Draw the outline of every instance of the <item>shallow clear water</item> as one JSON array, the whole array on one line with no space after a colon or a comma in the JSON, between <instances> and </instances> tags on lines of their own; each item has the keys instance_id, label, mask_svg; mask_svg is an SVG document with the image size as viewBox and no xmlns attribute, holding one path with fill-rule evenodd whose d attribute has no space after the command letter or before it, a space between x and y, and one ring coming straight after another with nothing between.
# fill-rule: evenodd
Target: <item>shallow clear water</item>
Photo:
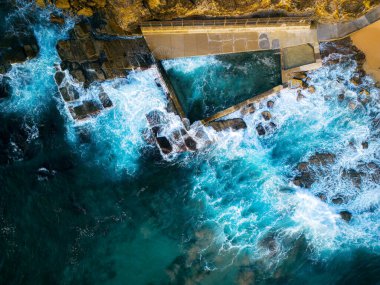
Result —
<instances>
[{"instance_id":1,"label":"shallow clear water","mask_svg":"<svg viewBox=\"0 0 380 285\"><path fill-rule=\"evenodd\" d=\"M191 122L204 119L213 115L218 112L251 98L281 84L281 62L279 52L273 51L263 51L259 52L252 52L232 54L220 55L212 57L197 57L169 60L163 61L164 67L183 108L185 113Z\"/></svg>"},{"instance_id":2,"label":"shallow clear water","mask_svg":"<svg viewBox=\"0 0 380 285\"><path fill-rule=\"evenodd\" d=\"M164 110L167 100L154 81L153 70L131 73L128 78L102 83L115 106L87 124L80 126L87 133L85 142L81 141L76 132L78 128L70 118L58 94L53 79L54 63L59 60L55 48L56 40L66 37L72 22L61 28L48 23L48 14L25 7L22 11L39 15L33 27L41 49L38 57L25 63L16 65L7 75L11 78L13 92L10 98L0 101L0 157L8 156L0 162L0 284L235 284L366 284L378 284L380 273L379 238L379 185L364 176L359 190L341 176L342 168L358 169L362 163L379 163L379 142L377 128L373 122L378 114L379 91L369 77L364 84L371 93L372 103L353 111L347 106L360 90L347 83L355 70L355 62L349 62L322 68L310 76L317 91L298 102L295 90L281 92L271 112L278 128L264 137L258 137L255 128L259 122L265 123L259 113L267 107L264 101L255 113L244 117L248 127L244 132L208 132L217 142L199 153L183 155L171 161L165 161L155 149L145 143L141 134L147 125L145 114L154 109ZM319 177L310 190L296 188L291 182L295 166L317 151L335 153L338 157L325 176ZM354 215L350 223L343 222L338 213L342 210L348 210ZM215 58L203 58L203 65L218 68ZM330 201L338 195L348 198L344 204L336 205ZM336 98L344 90L346 99L341 103ZM316 195L323 192L328 199L323 203ZM47 176L37 171L43 167L52 172ZM368 150L361 147L362 141L369 141ZM192 70L184 71L184 75L192 76Z\"/></svg>"}]
</instances>

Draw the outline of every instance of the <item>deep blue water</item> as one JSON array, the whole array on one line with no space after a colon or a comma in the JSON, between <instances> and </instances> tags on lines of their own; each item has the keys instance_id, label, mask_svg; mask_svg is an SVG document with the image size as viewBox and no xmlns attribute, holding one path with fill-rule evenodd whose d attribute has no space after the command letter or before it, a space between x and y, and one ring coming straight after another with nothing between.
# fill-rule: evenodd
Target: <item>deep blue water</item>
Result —
<instances>
[{"instance_id":1,"label":"deep blue water","mask_svg":"<svg viewBox=\"0 0 380 285\"><path fill-rule=\"evenodd\" d=\"M347 105L361 91L347 83L355 70L355 62L348 62L322 68L310 76L317 91L298 102L295 90L281 92L271 112L278 129L264 137L258 137L255 128L256 124L263 121L260 110L266 110L265 101L256 113L243 117L248 126L246 131L217 133L208 131L215 140L213 145L195 154L182 155L170 161L163 159L155 149L144 142L141 133L147 125L145 114L154 109L165 110L166 98L154 81L153 70L131 73L127 78L106 82L102 84L116 106L80 127L87 134L84 142L77 134L78 126L71 120L59 95L53 79L54 63L59 61L55 48L56 40L65 38L73 22L62 28L48 23L48 13L24 5L16 15L34 15L33 28L41 49L39 56L22 64L16 64L8 74L13 90L11 97L0 101L0 284L347 284L379 284L380 268L379 244L380 186L364 176L359 190L341 177L342 168L358 169L363 162L379 164L379 143L377 127L372 123L378 114L379 90L374 87L371 79L367 78L364 84L371 94L372 102L353 111ZM337 159L326 176L319 177L311 189L305 190L295 187L290 181L297 163L306 159L317 151L336 153ZM349 210L354 216L348 224L338 216L339 210ZM348 199L343 205L335 205L330 200L338 194ZM192 63L217 67L214 57ZM314 195L323 192L328 202L323 202ZM342 103L336 97L344 91L346 98ZM369 141L368 150L361 147L362 141ZM173 117L171 124L175 125L178 118ZM48 176L41 168L49 170Z\"/></svg>"}]
</instances>

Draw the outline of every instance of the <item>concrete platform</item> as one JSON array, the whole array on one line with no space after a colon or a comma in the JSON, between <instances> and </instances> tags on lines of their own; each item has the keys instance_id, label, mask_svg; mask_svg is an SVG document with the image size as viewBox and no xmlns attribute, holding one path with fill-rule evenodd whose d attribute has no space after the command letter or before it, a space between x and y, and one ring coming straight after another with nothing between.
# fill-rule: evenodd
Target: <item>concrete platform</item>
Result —
<instances>
[{"instance_id":1,"label":"concrete platform","mask_svg":"<svg viewBox=\"0 0 380 285\"><path fill-rule=\"evenodd\" d=\"M155 57L160 60L184 57L211 55L242 52L266 50L280 49L304 44L317 42L317 30L311 26L311 20L306 18L296 18L298 19L287 18L269 19L251 19L225 20L185 21L161 22L153 22L143 23L141 29L149 47Z\"/></svg>"}]
</instances>

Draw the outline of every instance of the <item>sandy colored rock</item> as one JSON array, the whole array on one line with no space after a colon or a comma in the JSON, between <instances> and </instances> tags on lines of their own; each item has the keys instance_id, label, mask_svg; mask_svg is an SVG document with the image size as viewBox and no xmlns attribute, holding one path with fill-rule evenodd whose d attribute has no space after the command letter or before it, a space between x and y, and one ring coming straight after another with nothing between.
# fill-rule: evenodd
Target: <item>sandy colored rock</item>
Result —
<instances>
[{"instance_id":1,"label":"sandy colored rock","mask_svg":"<svg viewBox=\"0 0 380 285\"><path fill-rule=\"evenodd\" d=\"M83 8L76 13L80 16L90 17L93 16L93 10L90 8L86 7L84 8Z\"/></svg>"},{"instance_id":2,"label":"sandy colored rock","mask_svg":"<svg viewBox=\"0 0 380 285\"><path fill-rule=\"evenodd\" d=\"M68 0L56 0L55 5L57 8L62 9L69 9L71 8L70 4Z\"/></svg>"},{"instance_id":3,"label":"sandy colored rock","mask_svg":"<svg viewBox=\"0 0 380 285\"><path fill-rule=\"evenodd\" d=\"M55 4L62 9L72 9L75 13L86 7L91 8L96 12L104 7L106 11L119 27L125 31L130 31L137 27L141 21L152 20L169 20L178 18L195 17L199 16L206 17L219 17L244 16L249 15L260 16L267 15L269 12L275 15L286 15L291 13L293 15L311 15L323 22L334 22L356 18L368 12L371 8L380 3L380 0L372 0L368 1L356 0L285 0L281 1L277 0L237 0L233 1L227 0L125 0L111 0L107 1L103 0L77 1L70 1L71 7L68 0L57 0ZM51 3L55 2L50 0Z\"/></svg>"},{"instance_id":4,"label":"sandy colored rock","mask_svg":"<svg viewBox=\"0 0 380 285\"><path fill-rule=\"evenodd\" d=\"M380 50L380 43L379 39L380 35L380 21L378 21L355 33L351 37L353 42L359 49L363 51L367 59L364 64L364 68L366 72L373 76L377 81L380 81L380 55L378 51Z\"/></svg>"}]
</instances>

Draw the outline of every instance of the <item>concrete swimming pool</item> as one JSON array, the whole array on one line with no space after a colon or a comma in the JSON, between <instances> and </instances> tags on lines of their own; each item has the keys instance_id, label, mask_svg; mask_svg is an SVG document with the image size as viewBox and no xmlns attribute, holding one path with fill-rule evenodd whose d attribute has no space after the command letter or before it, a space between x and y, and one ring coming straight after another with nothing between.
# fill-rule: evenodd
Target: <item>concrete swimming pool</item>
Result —
<instances>
[{"instance_id":1,"label":"concrete swimming pool","mask_svg":"<svg viewBox=\"0 0 380 285\"><path fill-rule=\"evenodd\" d=\"M279 51L275 50L267 51L249 52L211 56L205 56L166 60L162 62L172 85L187 117L192 122L209 117L223 110L260 94L282 83L281 74L281 56Z\"/></svg>"}]
</instances>

